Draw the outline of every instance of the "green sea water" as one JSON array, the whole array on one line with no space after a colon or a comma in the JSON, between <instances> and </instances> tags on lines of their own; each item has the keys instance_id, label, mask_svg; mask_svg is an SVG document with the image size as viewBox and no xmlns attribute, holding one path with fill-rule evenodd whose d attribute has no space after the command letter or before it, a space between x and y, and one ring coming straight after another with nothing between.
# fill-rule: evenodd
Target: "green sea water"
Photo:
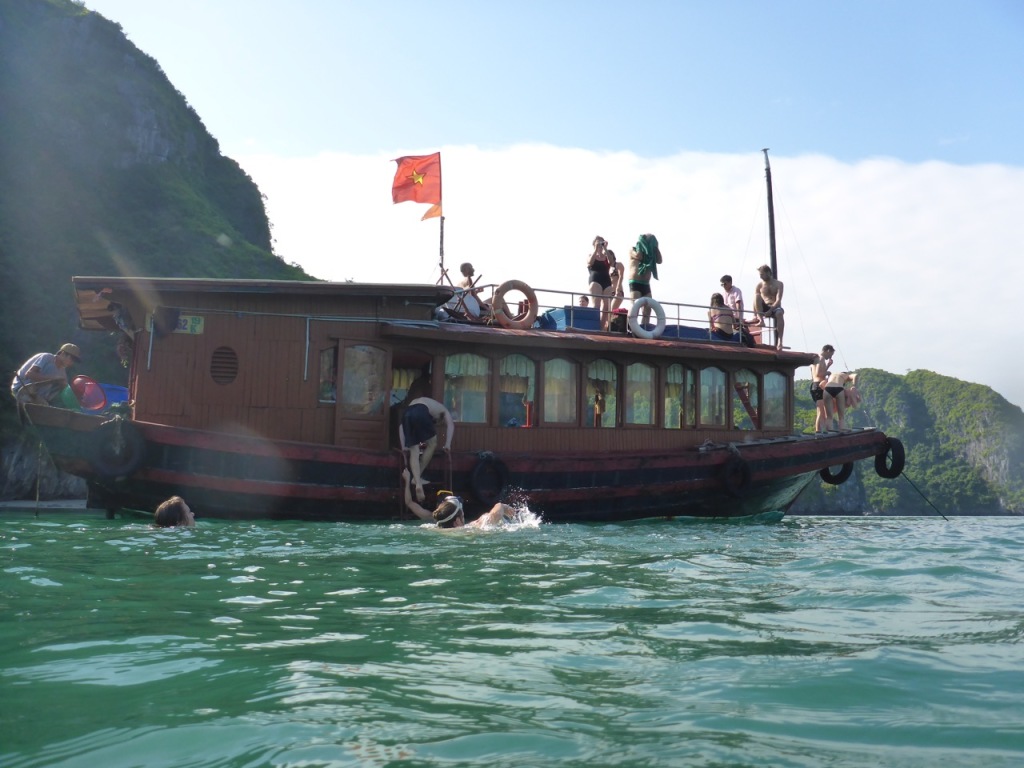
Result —
<instances>
[{"instance_id":1,"label":"green sea water","mask_svg":"<svg viewBox=\"0 0 1024 768\"><path fill-rule=\"evenodd\" d=\"M542 525L487 532L444 533L415 524L369 525L200 521L197 529L157 531L136 520L107 520L90 512L3 511L0 516L0 759L2 768L161 766L515 766L1019 766L1024 764L1024 520L1014 518L788 518L775 525L682 524L664 521L627 525Z\"/></svg>"}]
</instances>

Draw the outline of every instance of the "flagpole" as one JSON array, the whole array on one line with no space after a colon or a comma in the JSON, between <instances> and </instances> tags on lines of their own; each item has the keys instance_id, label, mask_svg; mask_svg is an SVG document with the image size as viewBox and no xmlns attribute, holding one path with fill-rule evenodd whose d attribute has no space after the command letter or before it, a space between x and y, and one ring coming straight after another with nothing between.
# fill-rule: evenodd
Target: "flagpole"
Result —
<instances>
[{"instance_id":1,"label":"flagpole","mask_svg":"<svg viewBox=\"0 0 1024 768\"><path fill-rule=\"evenodd\" d=\"M445 218L442 214L440 217L440 235L439 258L440 275L437 284L442 285L446 274L444 262L444 224Z\"/></svg>"}]
</instances>

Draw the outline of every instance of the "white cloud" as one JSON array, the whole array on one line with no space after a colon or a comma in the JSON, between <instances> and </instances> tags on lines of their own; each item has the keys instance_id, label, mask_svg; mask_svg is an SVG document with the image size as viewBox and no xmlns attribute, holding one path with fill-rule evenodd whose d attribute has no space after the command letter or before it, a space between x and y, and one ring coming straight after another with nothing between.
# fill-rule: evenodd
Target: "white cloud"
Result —
<instances>
[{"instance_id":1,"label":"white cloud","mask_svg":"<svg viewBox=\"0 0 1024 768\"><path fill-rule=\"evenodd\" d=\"M1014 342L1014 294L1024 283L1020 237L1020 201L1024 196L1024 168L991 165L957 166L935 162L911 164L881 157L849 165L824 156L773 157L778 263L785 290L788 347L811 350L833 342L843 368L876 367L899 373L921 368L991 386L1016 404L1024 404L1024 382L1005 359ZM657 234L666 258L653 294L664 300L705 305L723 273L731 272L750 304L758 265L769 261L763 156L685 153L663 158L642 158L626 152L603 153L544 145L520 145L507 148L442 147L445 219L445 263L455 280L460 262L472 260L485 285L519 278L538 288L586 291L586 259L593 236L602 234L622 259L643 231ZM369 282L435 283L439 276L439 219L419 221L426 205L389 202L395 155L435 151L428 148L390 155L358 156L330 153L300 159L252 155L237 158L266 195L279 255L323 279Z\"/></svg>"}]
</instances>

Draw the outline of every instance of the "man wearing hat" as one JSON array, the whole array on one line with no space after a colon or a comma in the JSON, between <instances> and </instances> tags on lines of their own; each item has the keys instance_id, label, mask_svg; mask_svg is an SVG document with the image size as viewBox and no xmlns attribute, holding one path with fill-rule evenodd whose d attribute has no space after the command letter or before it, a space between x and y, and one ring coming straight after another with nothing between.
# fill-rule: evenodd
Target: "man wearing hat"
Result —
<instances>
[{"instance_id":1,"label":"man wearing hat","mask_svg":"<svg viewBox=\"0 0 1024 768\"><path fill-rule=\"evenodd\" d=\"M30 402L40 404L47 404L68 386L67 369L73 365L81 362L81 353L78 345L67 343L60 347L58 354L39 353L24 363L15 375L11 385L11 392L19 403Z\"/></svg>"}]
</instances>

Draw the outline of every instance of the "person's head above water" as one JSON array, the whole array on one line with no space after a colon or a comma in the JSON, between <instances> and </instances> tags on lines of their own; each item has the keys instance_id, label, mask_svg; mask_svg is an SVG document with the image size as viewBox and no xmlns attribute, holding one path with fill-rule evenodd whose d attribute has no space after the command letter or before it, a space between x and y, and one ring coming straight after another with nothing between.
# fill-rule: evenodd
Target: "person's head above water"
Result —
<instances>
[{"instance_id":1,"label":"person's head above water","mask_svg":"<svg viewBox=\"0 0 1024 768\"><path fill-rule=\"evenodd\" d=\"M459 497L452 495L447 495L436 508L433 513L433 518L439 528L450 528L459 527L465 524L464 514L462 501Z\"/></svg>"},{"instance_id":2,"label":"person's head above water","mask_svg":"<svg viewBox=\"0 0 1024 768\"><path fill-rule=\"evenodd\" d=\"M158 527L186 527L195 525L195 517L188 505L180 496L173 496L160 504L154 514L154 525Z\"/></svg>"}]
</instances>

